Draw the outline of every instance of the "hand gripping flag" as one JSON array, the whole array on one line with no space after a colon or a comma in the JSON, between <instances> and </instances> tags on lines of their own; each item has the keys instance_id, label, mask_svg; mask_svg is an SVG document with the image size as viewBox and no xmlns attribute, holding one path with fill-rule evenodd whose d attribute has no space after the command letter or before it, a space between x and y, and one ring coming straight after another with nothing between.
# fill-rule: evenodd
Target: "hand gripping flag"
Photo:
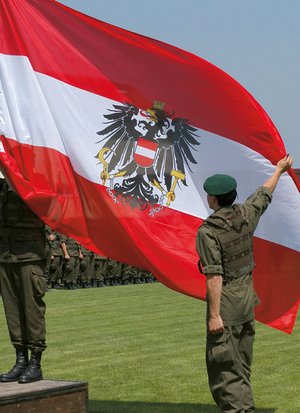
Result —
<instances>
[{"instance_id":1,"label":"hand gripping flag","mask_svg":"<svg viewBox=\"0 0 300 413\"><path fill-rule=\"evenodd\" d=\"M197 229L209 213L202 185L207 176L214 173L226 173L234 176L238 182L239 203L243 201L273 173L275 163L285 155L285 148L279 133L265 112L249 93L231 77L201 58L169 45L96 20L52 0L0 0L0 132L1 136L0 157L1 168L28 205L51 227L76 239L86 247L120 261L150 270L163 283L173 289L205 300L205 278L198 273L195 240ZM283 176L275 193L273 202L264 216L257 231L254 245L256 258L255 285L262 302L257 309L257 320L291 333L299 302L300 232L300 209L299 188L292 170Z\"/></svg>"}]
</instances>

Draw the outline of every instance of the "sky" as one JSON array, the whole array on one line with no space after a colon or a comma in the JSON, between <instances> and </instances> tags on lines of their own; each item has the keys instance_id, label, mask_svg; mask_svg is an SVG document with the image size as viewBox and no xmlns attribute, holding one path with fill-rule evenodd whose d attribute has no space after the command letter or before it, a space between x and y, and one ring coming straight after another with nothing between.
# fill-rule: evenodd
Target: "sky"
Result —
<instances>
[{"instance_id":1,"label":"sky","mask_svg":"<svg viewBox=\"0 0 300 413\"><path fill-rule=\"evenodd\" d=\"M287 152L294 156L294 168L300 168L300 139L299 135L300 103L300 0L184 0L126 0L59 0L61 3L101 20L115 25L168 43L193 53L216 65L235 79L249 91L267 112L282 136Z\"/></svg>"}]
</instances>

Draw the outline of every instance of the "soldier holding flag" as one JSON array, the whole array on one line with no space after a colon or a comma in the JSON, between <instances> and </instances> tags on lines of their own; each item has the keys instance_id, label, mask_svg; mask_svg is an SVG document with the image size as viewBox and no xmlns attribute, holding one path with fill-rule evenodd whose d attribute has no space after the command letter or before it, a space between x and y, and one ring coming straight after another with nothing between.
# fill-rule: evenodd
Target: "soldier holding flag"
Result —
<instances>
[{"instance_id":1,"label":"soldier holding flag","mask_svg":"<svg viewBox=\"0 0 300 413\"><path fill-rule=\"evenodd\" d=\"M277 163L274 173L269 179L248 198L243 205L233 204L237 194L236 190L237 182L233 177L226 175L214 175L206 179L203 186L207 194L208 205L214 212L199 228L197 238L197 250L200 257L199 268L206 275L207 297L207 334L206 357L208 375L211 392L216 403L224 413L254 413L254 403L250 381L254 337L255 333L254 308L258 301L253 286L252 273L255 265L253 255L252 239L260 218L265 211L272 199L272 195L283 172L290 168L293 162L292 158L288 154Z\"/></svg>"}]
</instances>

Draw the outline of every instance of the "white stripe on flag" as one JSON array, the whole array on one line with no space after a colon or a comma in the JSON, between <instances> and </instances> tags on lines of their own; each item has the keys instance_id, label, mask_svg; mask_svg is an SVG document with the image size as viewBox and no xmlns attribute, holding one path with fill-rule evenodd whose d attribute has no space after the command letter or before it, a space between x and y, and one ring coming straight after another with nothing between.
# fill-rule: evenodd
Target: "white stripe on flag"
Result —
<instances>
[{"instance_id":1,"label":"white stripe on flag","mask_svg":"<svg viewBox=\"0 0 300 413\"><path fill-rule=\"evenodd\" d=\"M100 149L98 131L104 128L106 120L103 115L108 114L113 104L117 103L101 96L74 87L45 75L34 72L26 57L0 55L1 73L3 93L0 103L0 112L3 119L1 126L3 134L20 142L54 149L68 156L75 171L90 181L101 184L99 163L95 157ZM198 130L200 145L197 151L197 165L191 165L192 173L186 168L187 187L178 182L175 201L171 203L170 207L179 211L205 219L211 213L207 208L206 195L201 187L207 176L216 173L225 173L236 177L238 184L238 202L242 202L273 173L275 167L266 159L246 146L203 130ZM298 190L289 175L285 174L280 181L274 195L274 199L268 213L263 216L256 234L260 238L300 251L300 231L299 224L300 208L300 199ZM142 150L149 153L153 151L139 147L138 151ZM5 95L10 98L5 100Z\"/></svg>"}]
</instances>

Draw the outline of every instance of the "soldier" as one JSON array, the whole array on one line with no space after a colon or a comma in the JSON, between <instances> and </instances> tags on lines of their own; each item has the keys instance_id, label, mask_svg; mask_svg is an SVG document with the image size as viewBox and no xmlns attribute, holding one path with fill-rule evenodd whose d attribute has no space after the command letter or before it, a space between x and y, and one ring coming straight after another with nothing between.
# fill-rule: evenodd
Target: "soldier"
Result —
<instances>
[{"instance_id":1,"label":"soldier","mask_svg":"<svg viewBox=\"0 0 300 413\"><path fill-rule=\"evenodd\" d=\"M144 271L144 279L146 283L152 283L154 282L154 278L152 274L150 274L152 273L145 270Z\"/></svg>"},{"instance_id":2,"label":"soldier","mask_svg":"<svg viewBox=\"0 0 300 413\"><path fill-rule=\"evenodd\" d=\"M46 225L44 227L45 238L46 240L46 256L47 256L45 268L45 276L48 284L49 273L49 269L51 260L51 250L49 236L52 231L50 227ZM48 290L48 286L47 285L46 290Z\"/></svg>"},{"instance_id":3,"label":"soldier","mask_svg":"<svg viewBox=\"0 0 300 413\"><path fill-rule=\"evenodd\" d=\"M76 241L70 237L62 236L61 245L65 262L64 263L64 277L63 275L65 287L70 290L76 289L78 277L79 277L80 261L83 257L81 250L80 244Z\"/></svg>"},{"instance_id":4,"label":"soldier","mask_svg":"<svg viewBox=\"0 0 300 413\"><path fill-rule=\"evenodd\" d=\"M255 333L254 316L254 308L258 301L253 286L252 273L254 266L252 239L260 218L271 201L273 192L282 173L286 171L292 164L292 158L288 155L277 163L274 174L242 204L233 204L237 194L236 190L237 184L234 178L226 175L215 175L208 178L205 182L203 187L207 194L208 205L214 212L199 228L197 236L197 250L200 256L199 269L206 275L207 297L207 335L206 358L210 389L216 403L222 411L227 413L254 412L254 404L250 380L254 337Z\"/></svg>"},{"instance_id":5,"label":"soldier","mask_svg":"<svg viewBox=\"0 0 300 413\"><path fill-rule=\"evenodd\" d=\"M140 273L141 275L141 279L142 283L152 283L153 281L153 279L151 273L144 269L141 269Z\"/></svg>"},{"instance_id":6,"label":"soldier","mask_svg":"<svg viewBox=\"0 0 300 413\"><path fill-rule=\"evenodd\" d=\"M127 264L126 266L125 264L122 273L122 283L123 285L127 285L133 283L133 279L135 271L135 267L133 265Z\"/></svg>"},{"instance_id":7,"label":"soldier","mask_svg":"<svg viewBox=\"0 0 300 413\"><path fill-rule=\"evenodd\" d=\"M107 257L100 255L95 253L94 256L95 263L94 268L94 276L93 283L92 285L96 287L103 287L105 286L104 281L106 275L107 269Z\"/></svg>"},{"instance_id":8,"label":"soldier","mask_svg":"<svg viewBox=\"0 0 300 413\"><path fill-rule=\"evenodd\" d=\"M143 282L143 278L142 280L143 274L143 272L144 270L140 268L135 267L134 271L133 272L133 283L136 284L142 284Z\"/></svg>"},{"instance_id":9,"label":"soldier","mask_svg":"<svg viewBox=\"0 0 300 413\"><path fill-rule=\"evenodd\" d=\"M0 288L11 342L16 352L16 363L9 372L0 376L0 382L7 382L17 381L21 383L35 382L42 379L41 359L42 353L46 348L45 333L45 304L43 300L46 289L45 269L46 259L46 241L43 222L38 218L16 193L11 186L5 183L0 194L0 229L1 233L0 244ZM28 350L32 351L29 362Z\"/></svg>"},{"instance_id":10,"label":"soldier","mask_svg":"<svg viewBox=\"0 0 300 413\"><path fill-rule=\"evenodd\" d=\"M121 284L120 280L121 280L122 263L119 262L111 259L108 259L107 264L107 274L105 280L105 284L108 285L116 286Z\"/></svg>"},{"instance_id":11,"label":"soldier","mask_svg":"<svg viewBox=\"0 0 300 413\"><path fill-rule=\"evenodd\" d=\"M48 262L49 260L48 269L48 283L51 288L57 289L61 289L60 282L62 270L63 254L61 243L62 235L55 231L51 230L48 226L46 229L46 235L48 242L50 248Z\"/></svg>"},{"instance_id":12,"label":"soldier","mask_svg":"<svg viewBox=\"0 0 300 413\"><path fill-rule=\"evenodd\" d=\"M80 274L81 284L82 288L91 288L91 281L94 276L95 264L94 253L86 248L82 246L80 247L82 254L82 258L80 261Z\"/></svg>"}]
</instances>

